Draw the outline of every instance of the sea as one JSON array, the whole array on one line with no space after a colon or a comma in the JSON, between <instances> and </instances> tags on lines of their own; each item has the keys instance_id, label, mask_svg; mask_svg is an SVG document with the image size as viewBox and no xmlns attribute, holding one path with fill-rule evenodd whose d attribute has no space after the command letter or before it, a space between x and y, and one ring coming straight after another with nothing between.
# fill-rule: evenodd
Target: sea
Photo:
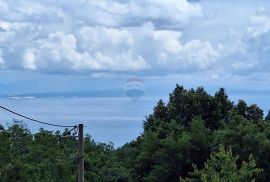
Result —
<instances>
[{"instance_id":1,"label":"sea","mask_svg":"<svg viewBox=\"0 0 270 182\"><path fill-rule=\"evenodd\" d=\"M15 97L13 98L0 98L1 105L6 107L19 113L44 122L63 125L77 125L81 123L85 125L84 132L85 135L91 135L94 140L99 143L113 143L116 148L126 143L135 139L143 132L143 122L148 115L151 114L154 106L158 100L158 98L152 97L142 97L135 102L128 97L91 97L87 98L75 97L40 98L26 97ZM63 128L55 127L44 125L30 121L24 119L9 113L3 110L0 110L0 125L9 126L13 123L13 120L17 120L22 121L29 128L31 132L37 132L41 128L52 131L63 131Z\"/></svg>"}]
</instances>

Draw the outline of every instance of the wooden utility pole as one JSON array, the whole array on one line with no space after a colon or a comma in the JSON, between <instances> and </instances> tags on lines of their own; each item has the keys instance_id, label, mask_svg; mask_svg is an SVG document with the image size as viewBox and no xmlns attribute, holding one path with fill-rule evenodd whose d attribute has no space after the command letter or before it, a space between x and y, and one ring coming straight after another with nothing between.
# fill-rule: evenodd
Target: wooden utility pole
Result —
<instances>
[{"instance_id":1,"label":"wooden utility pole","mask_svg":"<svg viewBox=\"0 0 270 182\"><path fill-rule=\"evenodd\" d=\"M83 128L83 124L79 124L79 134L78 139L79 143L78 148L78 157L79 161L78 166L78 182L84 182L84 143Z\"/></svg>"}]
</instances>

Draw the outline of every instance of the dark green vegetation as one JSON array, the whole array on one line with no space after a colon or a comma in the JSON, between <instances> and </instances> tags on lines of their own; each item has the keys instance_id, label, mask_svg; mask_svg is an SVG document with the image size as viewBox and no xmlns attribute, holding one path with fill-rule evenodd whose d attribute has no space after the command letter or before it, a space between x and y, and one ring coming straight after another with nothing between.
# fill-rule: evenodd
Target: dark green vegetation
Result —
<instances>
[{"instance_id":1,"label":"dark green vegetation","mask_svg":"<svg viewBox=\"0 0 270 182\"><path fill-rule=\"evenodd\" d=\"M213 97L202 88L187 90L177 85L174 91L170 94L168 103L158 102L152 114L147 117L144 123L144 132L134 141L130 142L118 149L114 149L112 145L95 143L90 136L85 137L85 173L86 181L103 182L125 181L144 182L163 182L178 181L189 182L193 181L210 182L231 182L270 181L270 132L269 115L264 119L262 110L255 105L247 105L242 99L237 103L231 103L223 88L219 90ZM42 129L37 134L31 134L26 127L19 122L15 122L12 126L6 127L0 134L0 182L12 182L16 181L25 182L61 182L76 181L76 147L77 143L74 137L61 137L62 133L46 131ZM63 135L71 135L65 131Z\"/></svg>"}]
</instances>

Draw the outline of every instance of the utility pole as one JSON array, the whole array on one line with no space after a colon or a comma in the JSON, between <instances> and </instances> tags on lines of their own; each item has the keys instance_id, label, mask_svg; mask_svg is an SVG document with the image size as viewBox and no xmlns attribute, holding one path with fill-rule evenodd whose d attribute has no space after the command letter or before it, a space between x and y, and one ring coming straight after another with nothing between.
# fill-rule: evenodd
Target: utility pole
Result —
<instances>
[{"instance_id":1,"label":"utility pole","mask_svg":"<svg viewBox=\"0 0 270 182\"><path fill-rule=\"evenodd\" d=\"M78 166L78 182L84 182L84 143L83 128L83 124L79 124L79 134L78 139L79 143L78 148L78 157L79 161Z\"/></svg>"}]
</instances>

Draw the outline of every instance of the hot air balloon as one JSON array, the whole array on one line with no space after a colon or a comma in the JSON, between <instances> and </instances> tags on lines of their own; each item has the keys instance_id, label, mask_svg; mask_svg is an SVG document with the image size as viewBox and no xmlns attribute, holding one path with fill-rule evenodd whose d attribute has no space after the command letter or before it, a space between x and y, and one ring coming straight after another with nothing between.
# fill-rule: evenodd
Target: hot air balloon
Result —
<instances>
[{"instance_id":1,"label":"hot air balloon","mask_svg":"<svg viewBox=\"0 0 270 182\"><path fill-rule=\"evenodd\" d=\"M135 77L131 78L129 78L126 83L125 86L125 90L127 95L135 102L144 94L145 90L145 86L143 80L139 78Z\"/></svg>"}]
</instances>

